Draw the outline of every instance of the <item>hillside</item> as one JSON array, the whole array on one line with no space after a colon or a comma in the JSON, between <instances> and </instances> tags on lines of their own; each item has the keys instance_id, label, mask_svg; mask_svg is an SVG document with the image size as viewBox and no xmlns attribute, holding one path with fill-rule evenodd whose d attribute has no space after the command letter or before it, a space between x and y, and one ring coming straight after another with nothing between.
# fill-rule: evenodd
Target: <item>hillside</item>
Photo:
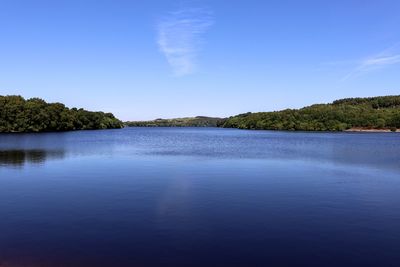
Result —
<instances>
[{"instance_id":1,"label":"hillside","mask_svg":"<svg viewBox=\"0 0 400 267\"><path fill-rule=\"evenodd\" d=\"M6 133L13 132L38 132L59 131L82 130L107 129L114 128L123 128L122 122L115 118L113 114L101 112L92 112L82 109L78 109L74 108L70 109L59 103L47 103L43 100L38 98L25 99L20 96L0 96L0 132Z\"/></svg>"},{"instance_id":2,"label":"hillside","mask_svg":"<svg viewBox=\"0 0 400 267\"><path fill-rule=\"evenodd\" d=\"M395 131L400 128L400 96L381 96L383 97L359 98L350 98L338 100L328 104L318 104L298 109L288 109L280 111L270 112L247 113L234 116L229 118L223 123L222 127L232 128L249 129L282 130L323 131L342 131L356 128L360 130L365 129L385 129Z\"/></svg>"},{"instance_id":3,"label":"hillside","mask_svg":"<svg viewBox=\"0 0 400 267\"><path fill-rule=\"evenodd\" d=\"M225 119L219 118L200 116L196 117L181 118L169 119L158 119L150 121L136 121L126 122L125 125L129 127L217 127L222 125Z\"/></svg>"}]
</instances>

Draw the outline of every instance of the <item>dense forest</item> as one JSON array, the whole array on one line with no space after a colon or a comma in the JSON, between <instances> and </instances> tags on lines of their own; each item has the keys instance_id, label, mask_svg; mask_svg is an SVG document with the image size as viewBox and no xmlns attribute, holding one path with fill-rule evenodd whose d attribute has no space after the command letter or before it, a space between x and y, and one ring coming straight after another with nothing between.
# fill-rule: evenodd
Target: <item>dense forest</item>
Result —
<instances>
[{"instance_id":1,"label":"dense forest","mask_svg":"<svg viewBox=\"0 0 400 267\"><path fill-rule=\"evenodd\" d=\"M338 100L328 104L318 104L299 109L289 109L273 112L248 113L235 116L229 118L223 123L222 127L248 129L285 130L318 131L341 131L354 128L371 129L389 129L393 132L400 128L400 96L385 96L381 97L361 98L351 98Z\"/></svg>"},{"instance_id":2,"label":"dense forest","mask_svg":"<svg viewBox=\"0 0 400 267\"><path fill-rule=\"evenodd\" d=\"M150 121L136 121L126 122L125 125L129 127L214 127L221 126L225 119L209 117L201 116L196 117L181 118L171 119L158 119Z\"/></svg>"},{"instance_id":3,"label":"dense forest","mask_svg":"<svg viewBox=\"0 0 400 267\"><path fill-rule=\"evenodd\" d=\"M366 129L388 129L395 131L400 128L400 96L384 96L382 97L360 98L350 98L338 100L328 104L318 104L299 109L288 109L280 111L270 112L246 113L231 117L226 119L200 116L189 118L167 119L159 119L151 121L138 121L126 122L125 126L150 127L219 127L249 129L283 130L320 131L340 131L357 128ZM47 103L43 100L38 98L25 99L20 96L0 96L0 132L33 132L56 131L83 130L121 128L125 125L110 113L94 112L74 108L70 109L59 103Z\"/></svg>"},{"instance_id":4,"label":"dense forest","mask_svg":"<svg viewBox=\"0 0 400 267\"><path fill-rule=\"evenodd\" d=\"M123 123L117 119L110 113L96 112L92 112L81 109L74 108L70 109L59 103L47 103L43 100L38 98L25 99L20 96L0 96L0 132L35 132L58 131L85 130L119 128L123 127Z\"/></svg>"}]
</instances>

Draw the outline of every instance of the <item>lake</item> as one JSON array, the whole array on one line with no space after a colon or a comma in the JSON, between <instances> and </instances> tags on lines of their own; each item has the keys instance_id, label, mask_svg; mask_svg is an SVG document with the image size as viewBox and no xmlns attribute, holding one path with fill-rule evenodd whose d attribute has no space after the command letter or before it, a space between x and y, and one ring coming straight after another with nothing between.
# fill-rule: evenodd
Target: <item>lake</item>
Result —
<instances>
[{"instance_id":1,"label":"lake","mask_svg":"<svg viewBox=\"0 0 400 267\"><path fill-rule=\"evenodd\" d=\"M400 266L400 133L321 133L254 131L212 128L126 128L117 130L32 134L0 134L0 266L14 267L61 266L119 266L369 266Z\"/></svg>"}]
</instances>

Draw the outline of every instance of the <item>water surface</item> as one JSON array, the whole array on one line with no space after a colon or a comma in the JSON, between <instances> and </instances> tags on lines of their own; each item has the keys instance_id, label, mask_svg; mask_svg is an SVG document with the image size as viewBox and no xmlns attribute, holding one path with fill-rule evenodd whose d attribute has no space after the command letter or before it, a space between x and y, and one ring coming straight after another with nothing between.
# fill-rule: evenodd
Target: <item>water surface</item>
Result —
<instances>
[{"instance_id":1,"label":"water surface","mask_svg":"<svg viewBox=\"0 0 400 267\"><path fill-rule=\"evenodd\" d=\"M372 266L400 266L400 135L395 133L301 133L204 128L128 128L119 130L34 134L0 134L0 266L122 266Z\"/></svg>"}]
</instances>

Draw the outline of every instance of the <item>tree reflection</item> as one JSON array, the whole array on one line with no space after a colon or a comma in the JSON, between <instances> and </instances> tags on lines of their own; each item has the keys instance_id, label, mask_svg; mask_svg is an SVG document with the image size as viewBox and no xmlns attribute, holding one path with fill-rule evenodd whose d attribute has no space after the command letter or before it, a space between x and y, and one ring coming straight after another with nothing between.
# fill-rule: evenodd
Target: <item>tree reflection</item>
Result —
<instances>
[{"instance_id":1,"label":"tree reflection","mask_svg":"<svg viewBox=\"0 0 400 267\"><path fill-rule=\"evenodd\" d=\"M53 151L37 149L31 150L8 150L0 151L0 166L23 166L27 163L34 164L42 164L46 161L50 159L63 159L65 154L64 151Z\"/></svg>"}]
</instances>

